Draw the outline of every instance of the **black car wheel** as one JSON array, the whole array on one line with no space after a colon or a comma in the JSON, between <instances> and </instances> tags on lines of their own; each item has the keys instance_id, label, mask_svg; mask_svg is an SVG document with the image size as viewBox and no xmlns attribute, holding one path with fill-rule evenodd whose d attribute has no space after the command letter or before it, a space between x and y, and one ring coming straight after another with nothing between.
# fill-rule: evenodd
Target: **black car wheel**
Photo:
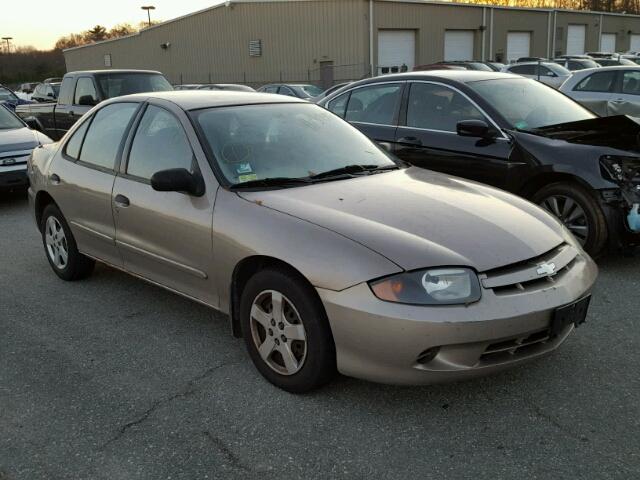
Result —
<instances>
[{"instance_id":1,"label":"black car wheel","mask_svg":"<svg viewBox=\"0 0 640 480\"><path fill-rule=\"evenodd\" d=\"M608 235L606 220L602 209L593 195L587 190L580 186L568 183L554 183L543 188L534 195L533 201L561 220L590 255L595 256L601 253L606 243Z\"/></svg>"},{"instance_id":2,"label":"black car wheel","mask_svg":"<svg viewBox=\"0 0 640 480\"><path fill-rule=\"evenodd\" d=\"M51 204L46 207L43 212L40 227L42 235L42 239L47 258L54 272L63 280L70 281L82 279L88 276L92 273L95 263L93 259L85 256L78 251L76 243L72 233L64 217L56 205Z\"/></svg>"},{"instance_id":3,"label":"black car wheel","mask_svg":"<svg viewBox=\"0 0 640 480\"><path fill-rule=\"evenodd\" d=\"M263 376L276 386L293 393L304 393L317 388L330 380L335 372L335 348L328 321L322 305L315 292L299 278L284 270L276 269L267 269L255 274L247 283L240 298L240 316L244 340L253 363Z\"/></svg>"}]
</instances>

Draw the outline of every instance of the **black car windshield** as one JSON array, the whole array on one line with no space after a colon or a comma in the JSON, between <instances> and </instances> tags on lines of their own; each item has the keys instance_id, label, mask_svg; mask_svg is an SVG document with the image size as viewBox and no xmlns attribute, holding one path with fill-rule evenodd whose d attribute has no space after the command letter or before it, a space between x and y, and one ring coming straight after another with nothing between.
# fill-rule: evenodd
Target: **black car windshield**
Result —
<instances>
[{"instance_id":1,"label":"black car windshield","mask_svg":"<svg viewBox=\"0 0 640 480\"><path fill-rule=\"evenodd\" d=\"M161 74L143 73L111 73L105 74L95 75L105 98L111 98L130 94L173 90L172 86Z\"/></svg>"},{"instance_id":2,"label":"black car windshield","mask_svg":"<svg viewBox=\"0 0 640 480\"><path fill-rule=\"evenodd\" d=\"M232 185L269 179L301 179L355 165L365 165L369 167L391 167L396 165L385 153L363 134L327 110L312 104L266 104L243 106L212 108L195 111L193 116L225 178Z\"/></svg>"},{"instance_id":3,"label":"black car windshield","mask_svg":"<svg viewBox=\"0 0 640 480\"><path fill-rule=\"evenodd\" d=\"M0 105L0 130L4 130L11 129L21 128L25 126L19 119L4 106Z\"/></svg>"},{"instance_id":4,"label":"black car windshield","mask_svg":"<svg viewBox=\"0 0 640 480\"><path fill-rule=\"evenodd\" d=\"M469 82L468 86L474 90L489 104L510 124L511 128L522 130L529 130L552 125L595 118L595 115L580 105L554 89L534 80L510 78Z\"/></svg>"}]
</instances>

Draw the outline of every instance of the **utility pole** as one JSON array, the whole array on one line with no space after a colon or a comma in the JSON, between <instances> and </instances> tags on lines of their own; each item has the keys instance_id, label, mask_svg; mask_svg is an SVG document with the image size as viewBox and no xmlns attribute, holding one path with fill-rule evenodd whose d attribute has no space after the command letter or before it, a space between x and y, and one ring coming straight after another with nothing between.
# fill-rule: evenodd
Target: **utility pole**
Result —
<instances>
[{"instance_id":1,"label":"utility pole","mask_svg":"<svg viewBox=\"0 0 640 480\"><path fill-rule=\"evenodd\" d=\"M150 28L151 24L150 11L153 10L155 10L155 6L151 5L146 5L148 6L142 6L141 9L146 10L148 15L148 25Z\"/></svg>"},{"instance_id":2,"label":"utility pole","mask_svg":"<svg viewBox=\"0 0 640 480\"><path fill-rule=\"evenodd\" d=\"M6 53L9 54L10 52L10 41L13 40L13 37L2 37L2 40L6 42Z\"/></svg>"}]
</instances>

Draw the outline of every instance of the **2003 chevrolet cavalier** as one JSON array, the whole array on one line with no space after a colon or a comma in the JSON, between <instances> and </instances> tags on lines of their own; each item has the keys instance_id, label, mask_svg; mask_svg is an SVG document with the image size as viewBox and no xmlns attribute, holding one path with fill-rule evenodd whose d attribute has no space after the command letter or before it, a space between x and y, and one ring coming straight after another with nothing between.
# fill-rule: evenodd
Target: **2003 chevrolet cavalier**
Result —
<instances>
[{"instance_id":1,"label":"2003 chevrolet cavalier","mask_svg":"<svg viewBox=\"0 0 640 480\"><path fill-rule=\"evenodd\" d=\"M335 371L369 380L401 384L419 384L470 377L502 369L553 351L584 320L597 267L568 231L546 212L523 199L477 183L424 170L399 166L381 149L336 115L306 102L275 95L222 92L168 92L121 97L103 103L87 114L59 143L36 149L29 164L30 198L49 262L57 276L70 281L88 276L97 260L229 314L234 334L243 336L254 365L272 383L291 392L304 392L327 382Z\"/></svg>"}]
</instances>

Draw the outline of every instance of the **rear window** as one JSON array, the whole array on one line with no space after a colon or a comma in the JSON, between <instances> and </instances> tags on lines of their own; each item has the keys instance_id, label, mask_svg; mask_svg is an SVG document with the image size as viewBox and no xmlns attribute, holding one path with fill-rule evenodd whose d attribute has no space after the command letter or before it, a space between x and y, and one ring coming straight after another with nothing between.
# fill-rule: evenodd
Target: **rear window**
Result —
<instances>
[{"instance_id":1,"label":"rear window","mask_svg":"<svg viewBox=\"0 0 640 480\"><path fill-rule=\"evenodd\" d=\"M150 92L168 91L174 89L162 74L132 73L118 73L116 74L108 74L96 75L97 80L105 98L111 98L130 94Z\"/></svg>"}]
</instances>

